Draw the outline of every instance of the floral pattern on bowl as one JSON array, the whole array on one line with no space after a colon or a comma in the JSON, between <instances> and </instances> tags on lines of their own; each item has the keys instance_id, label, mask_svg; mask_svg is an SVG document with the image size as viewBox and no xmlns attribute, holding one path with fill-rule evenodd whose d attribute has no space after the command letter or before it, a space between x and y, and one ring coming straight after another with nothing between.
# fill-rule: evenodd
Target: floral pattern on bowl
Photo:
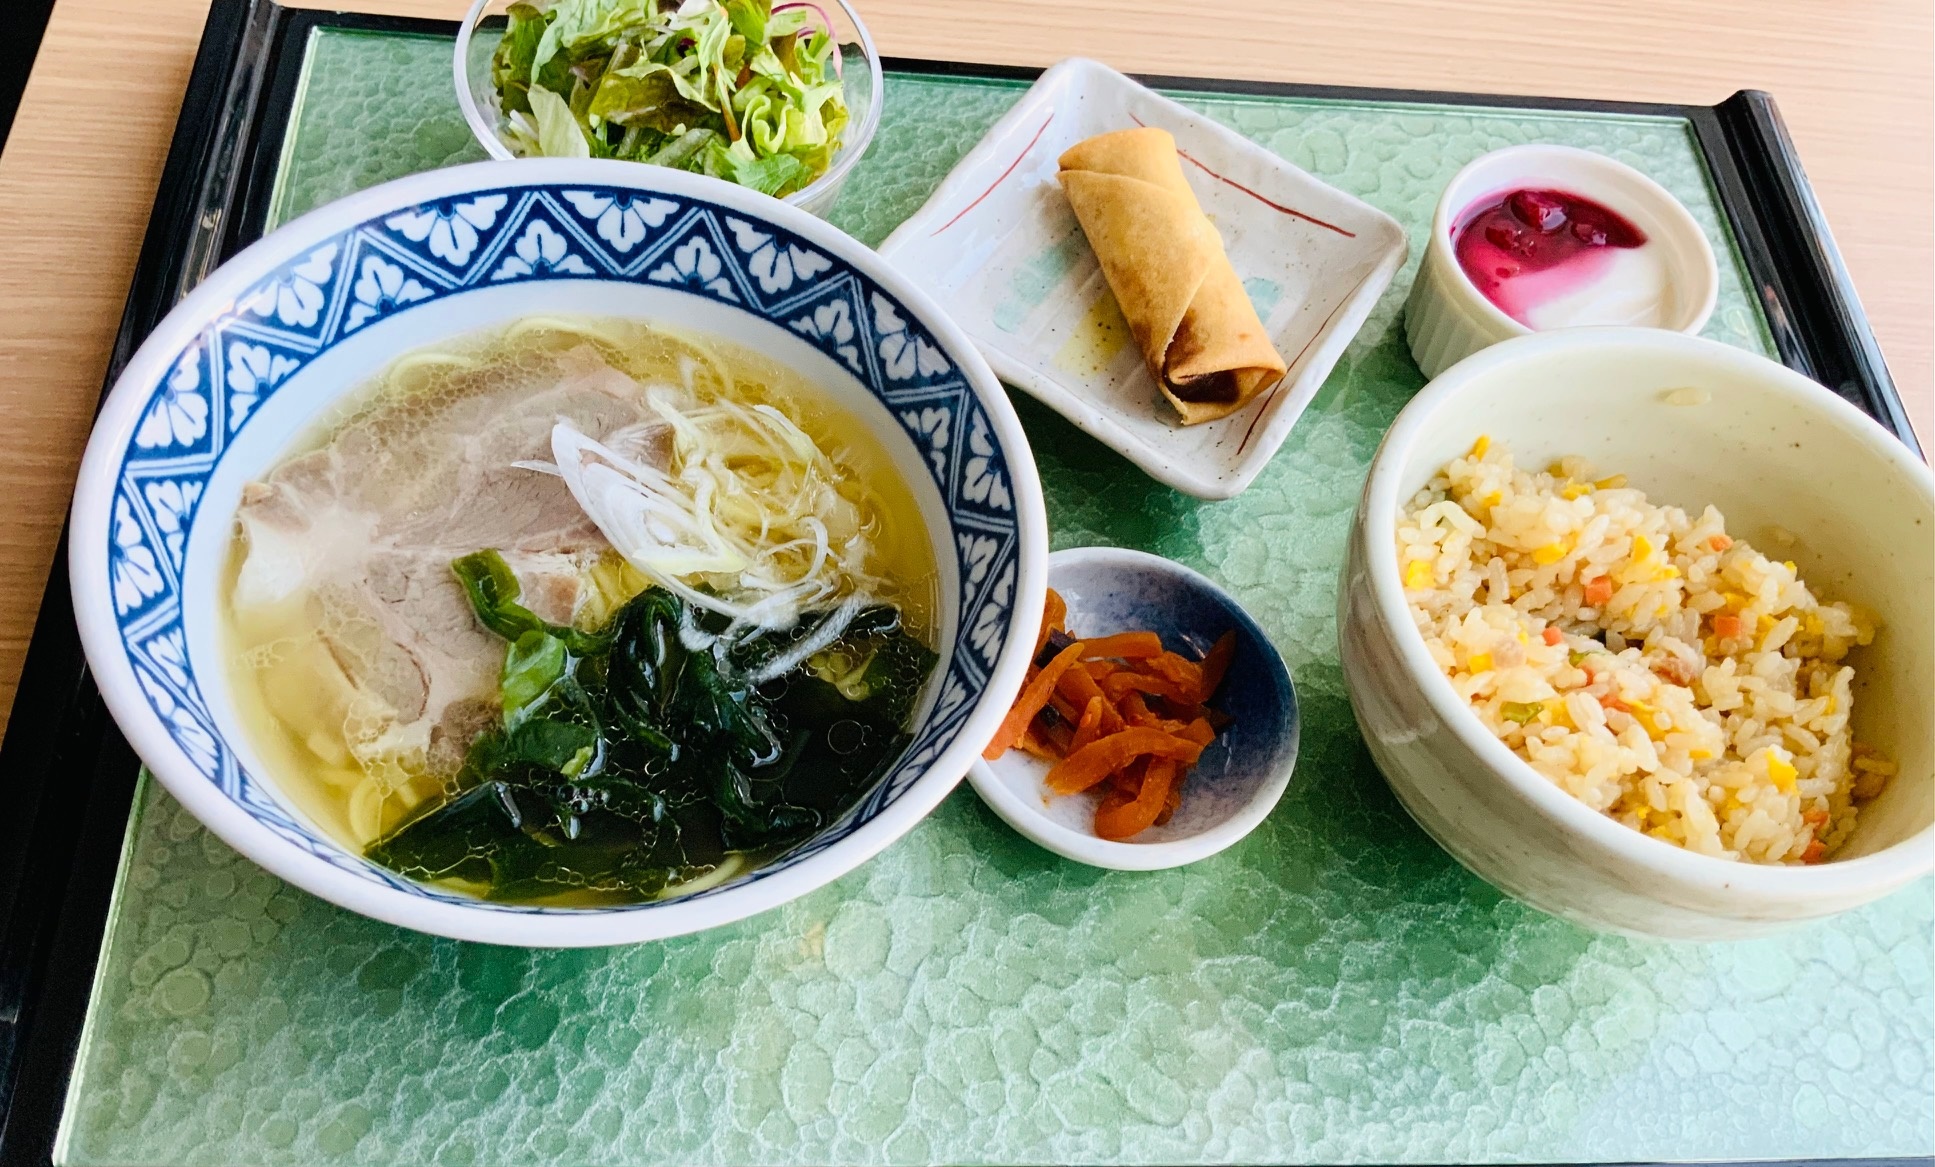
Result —
<instances>
[{"instance_id":1,"label":"floral pattern on bowl","mask_svg":"<svg viewBox=\"0 0 1935 1167\"><path fill-rule=\"evenodd\" d=\"M507 943L610 943L676 933L751 914L835 877L906 830L956 782L998 719L1019 680L1040 604L1047 536L1040 492L1020 424L966 340L856 243L794 209L713 180L620 163L546 160L480 164L402 179L321 210L269 236L215 273L159 326L116 385L90 443L74 505L71 574L84 647L112 712L144 760L185 805L238 850L308 890L370 915L442 934ZM658 309L642 313L742 336L772 352L791 344L851 376L850 392L911 442L908 463L927 469L932 525L955 554L942 560L941 662L908 749L876 787L834 825L772 864L679 901L608 908L561 908L493 903L403 879L347 851L316 828L245 762L251 751L230 706L215 605L241 481L269 465L332 399L396 356L503 315L606 310L628 297Z\"/></svg>"}]
</instances>

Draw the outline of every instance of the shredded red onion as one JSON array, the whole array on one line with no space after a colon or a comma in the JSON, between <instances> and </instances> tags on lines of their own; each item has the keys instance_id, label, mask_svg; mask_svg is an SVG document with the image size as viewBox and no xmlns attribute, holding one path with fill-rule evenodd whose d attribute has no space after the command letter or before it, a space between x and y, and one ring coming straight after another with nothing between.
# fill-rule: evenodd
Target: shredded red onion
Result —
<instances>
[{"instance_id":1,"label":"shredded red onion","mask_svg":"<svg viewBox=\"0 0 1935 1167\"><path fill-rule=\"evenodd\" d=\"M825 30L832 48L831 59L836 76L843 81L843 61L836 27L825 9L810 0L793 0L793 2L776 5L771 9L771 13L776 15L782 12L797 9L809 9L817 15Z\"/></svg>"}]
</instances>

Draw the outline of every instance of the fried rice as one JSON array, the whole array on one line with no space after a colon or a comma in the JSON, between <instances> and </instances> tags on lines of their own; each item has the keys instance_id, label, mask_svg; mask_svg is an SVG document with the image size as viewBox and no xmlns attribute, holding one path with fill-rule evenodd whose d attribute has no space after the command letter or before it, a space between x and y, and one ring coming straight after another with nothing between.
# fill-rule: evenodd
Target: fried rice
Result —
<instances>
[{"instance_id":1,"label":"fried rice","mask_svg":"<svg viewBox=\"0 0 1935 1167\"><path fill-rule=\"evenodd\" d=\"M1894 766L1852 738L1853 668L1845 658L1876 635L1872 619L1848 604L1822 601L1799 579L1794 562L1776 562L1726 533L1722 515L1711 505L1698 515L1651 503L1620 476L1596 479L1582 460L1567 458L1536 474L1515 467L1508 450L1481 437L1467 456L1454 460L1412 499L1397 527L1399 570L1414 616L1433 658L1471 709L1500 739L1561 789L1634 830L1702 854L1756 863L1811 864L1832 855L1853 831L1860 805L1881 791Z\"/></svg>"}]
</instances>

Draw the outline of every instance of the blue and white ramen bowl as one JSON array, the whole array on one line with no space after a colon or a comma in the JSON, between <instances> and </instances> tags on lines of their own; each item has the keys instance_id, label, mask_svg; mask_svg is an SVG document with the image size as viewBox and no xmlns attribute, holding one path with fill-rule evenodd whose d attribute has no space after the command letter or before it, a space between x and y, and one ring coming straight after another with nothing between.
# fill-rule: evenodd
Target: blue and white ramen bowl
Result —
<instances>
[{"instance_id":1,"label":"blue and white ramen bowl","mask_svg":"<svg viewBox=\"0 0 1935 1167\"><path fill-rule=\"evenodd\" d=\"M617 162L530 160L483 163L413 176L352 196L283 227L217 270L155 329L109 395L85 455L73 508L70 566L77 618L88 658L111 712L152 773L212 831L262 867L340 906L405 927L468 940L538 946L608 945L676 935L740 919L800 896L853 869L910 829L956 785L1005 712L1022 681L1040 617L1047 557L1044 503L1027 441L1002 388L968 339L928 298L870 250L805 212L717 180ZM219 606L240 495L333 406L405 352L538 313L628 317L723 336L797 369L876 431L915 493L940 568L939 663L915 716L912 745L879 784L833 825L775 862L696 895L623 907L557 908L492 903L408 881L345 849L296 809L245 734L226 664Z\"/></svg>"}]
</instances>

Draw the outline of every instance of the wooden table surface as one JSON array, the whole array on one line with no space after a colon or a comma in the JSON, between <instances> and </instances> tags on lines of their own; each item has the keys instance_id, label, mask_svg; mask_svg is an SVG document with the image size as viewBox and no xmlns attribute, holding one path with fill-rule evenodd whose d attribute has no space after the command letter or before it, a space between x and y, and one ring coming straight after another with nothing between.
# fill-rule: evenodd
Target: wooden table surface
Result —
<instances>
[{"instance_id":1,"label":"wooden table surface","mask_svg":"<svg viewBox=\"0 0 1935 1167\"><path fill-rule=\"evenodd\" d=\"M1931 265L1935 260L1935 90L1928 52L1935 23L1928 0L1876 0L1827 7L1816 0L1605 0L1581 6L1483 0L1363 0L1343 5L1301 0L1059 0L860 0L883 54L1040 66L1070 54L1092 55L1130 72L1707 104L1748 86L1772 91L1783 110L1925 446L1935 430ZM58 0L0 167L0 232L13 258L0 275L0 683L0 711L9 709L209 0ZM346 0L367 10L455 19L467 6L459 0Z\"/></svg>"}]
</instances>

